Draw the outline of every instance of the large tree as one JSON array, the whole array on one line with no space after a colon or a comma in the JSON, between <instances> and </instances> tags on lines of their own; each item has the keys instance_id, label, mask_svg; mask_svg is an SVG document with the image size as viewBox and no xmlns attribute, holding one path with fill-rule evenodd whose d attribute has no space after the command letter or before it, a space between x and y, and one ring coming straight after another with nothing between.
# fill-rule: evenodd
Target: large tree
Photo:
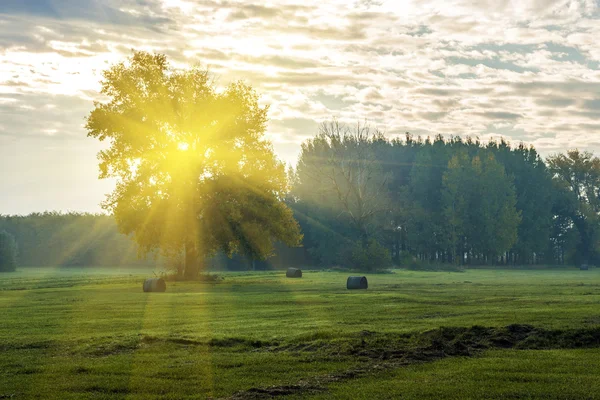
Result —
<instances>
[{"instance_id":1,"label":"large tree","mask_svg":"<svg viewBox=\"0 0 600 400\"><path fill-rule=\"evenodd\" d=\"M196 275L205 257L219 250L230 254L238 252L253 258L264 258L273 251L273 240L280 240L289 245L297 245L302 236L290 210L282 201L288 189L284 165L275 157L271 144L264 139L268 108L259 106L258 97L252 88L242 83L233 83L222 91L217 90L206 71L196 68L181 70L172 68L164 55L136 51L127 61L115 65L104 72L101 93L109 99L105 102L97 102L87 121L88 136L109 142L108 148L99 153L100 178L117 178L116 188L101 206L114 214L121 232L133 235L143 254L157 249L168 255L185 253L185 275L190 279Z\"/></svg>"}]
</instances>

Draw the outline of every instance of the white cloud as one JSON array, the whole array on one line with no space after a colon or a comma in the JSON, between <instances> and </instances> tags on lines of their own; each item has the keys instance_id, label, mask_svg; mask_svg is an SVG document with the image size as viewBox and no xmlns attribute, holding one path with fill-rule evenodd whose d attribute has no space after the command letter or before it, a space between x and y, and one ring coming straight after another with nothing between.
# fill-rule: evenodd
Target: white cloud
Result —
<instances>
[{"instance_id":1,"label":"white cloud","mask_svg":"<svg viewBox=\"0 0 600 400\"><path fill-rule=\"evenodd\" d=\"M67 149L96 148L92 140L86 138L82 123L97 95L101 70L127 56L132 48L165 52L176 67L199 63L209 67L219 84L245 78L264 94L263 102L271 105L269 135L282 159L293 162L299 150L298 143L316 132L317 123L333 116L345 120L367 119L391 135L405 133L494 136L535 144L543 154L576 146L591 150L600 149L599 110L595 103L600 97L600 51L596 41L600 34L600 10L596 0L502 0L498 1L440 0L358 1L351 7L347 1L281 0L266 3L237 0L82 0L76 4L68 0L1 0L0 15L0 158L17 146L59 161L70 156L87 165L81 170L94 171L95 158L83 159ZM0 200L0 213L18 210L15 199L23 197L24 186ZM31 176L38 166L28 161L13 160L15 169ZM38 143L39 138L53 143L50 150ZM96 203L81 203L81 209L94 209ZM57 169L57 177L70 172L71 168ZM9 178L0 175L0 186Z\"/></svg>"}]
</instances>

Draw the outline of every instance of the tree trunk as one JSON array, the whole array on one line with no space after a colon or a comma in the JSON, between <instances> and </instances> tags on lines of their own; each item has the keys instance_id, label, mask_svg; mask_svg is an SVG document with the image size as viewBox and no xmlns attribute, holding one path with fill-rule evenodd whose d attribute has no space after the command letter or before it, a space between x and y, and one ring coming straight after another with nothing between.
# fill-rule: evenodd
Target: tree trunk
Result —
<instances>
[{"instance_id":1,"label":"tree trunk","mask_svg":"<svg viewBox=\"0 0 600 400\"><path fill-rule=\"evenodd\" d=\"M185 265L184 276L186 280L192 280L197 278L199 272L200 266L198 254L196 247L192 242L188 242L185 246Z\"/></svg>"},{"instance_id":2,"label":"tree trunk","mask_svg":"<svg viewBox=\"0 0 600 400\"><path fill-rule=\"evenodd\" d=\"M576 216L572 218L574 224L578 230L581 242L579 247L580 259L581 257L580 263L587 264L593 251L592 248L592 243L591 236L589 232L587 221L583 217L579 216Z\"/></svg>"},{"instance_id":3,"label":"tree trunk","mask_svg":"<svg viewBox=\"0 0 600 400\"><path fill-rule=\"evenodd\" d=\"M400 264L400 260L401 244L400 245L401 240L400 237L402 232L396 231L394 237L395 235L395 248L396 252L395 257L395 262L398 264Z\"/></svg>"},{"instance_id":4,"label":"tree trunk","mask_svg":"<svg viewBox=\"0 0 600 400\"><path fill-rule=\"evenodd\" d=\"M368 246L368 234L366 230L367 229L362 228L361 231L361 242L362 248L366 250Z\"/></svg>"}]
</instances>

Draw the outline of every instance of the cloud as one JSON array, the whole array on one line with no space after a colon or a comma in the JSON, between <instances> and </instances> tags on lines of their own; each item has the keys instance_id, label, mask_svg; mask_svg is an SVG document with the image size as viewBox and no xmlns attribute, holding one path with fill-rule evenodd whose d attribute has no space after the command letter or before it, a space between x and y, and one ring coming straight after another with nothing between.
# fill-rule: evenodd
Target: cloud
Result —
<instances>
[{"instance_id":1,"label":"cloud","mask_svg":"<svg viewBox=\"0 0 600 400\"><path fill-rule=\"evenodd\" d=\"M3 0L0 4L0 14L20 16L29 16L40 17L54 20L77 21L77 20L98 23L121 25L132 25L137 23L148 24L159 24L171 22L168 18L153 12L161 3L157 0L82 0Z\"/></svg>"},{"instance_id":2,"label":"cloud","mask_svg":"<svg viewBox=\"0 0 600 400\"><path fill-rule=\"evenodd\" d=\"M18 139L45 139L59 141L66 139L85 139L85 131L83 130L84 118L92 108L92 101L83 101L79 96L57 95L47 95L26 93L0 95L0 136L11 137Z\"/></svg>"},{"instance_id":3,"label":"cloud","mask_svg":"<svg viewBox=\"0 0 600 400\"><path fill-rule=\"evenodd\" d=\"M598 112L597 116L600 116L600 98L594 98L596 99L589 100L585 100L583 103L583 108L590 110L594 110L594 111Z\"/></svg>"},{"instance_id":4,"label":"cloud","mask_svg":"<svg viewBox=\"0 0 600 400\"><path fill-rule=\"evenodd\" d=\"M272 134L281 135L285 142L290 141L298 143L302 140L315 135L318 133L318 122L312 119L306 118L287 118L280 120L271 120L271 130Z\"/></svg>"},{"instance_id":5,"label":"cloud","mask_svg":"<svg viewBox=\"0 0 600 400\"><path fill-rule=\"evenodd\" d=\"M475 115L479 116L486 119L495 120L515 120L519 119L523 117L523 115L515 113L498 111L490 111L492 112L475 113Z\"/></svg>"},{"instance_id":6,"label":"cloud","mask_svg":"<svg viewBox=\"0 0 600 400\"><path fill-rule=\"evenodd\" d=\"M567 107L575 104L576 100L571 98L559 97L545 97L543 98L539 98L535 100L536 104L545 107L554 108Z\"/></svg>"},{"instance_id":7,"label":"cloud","mask_svg":"<svg viewBox=\"0 0 600 400\"><path fill-rule=\"evenodd\" d=\"M600 111L600 50L596 44L600 33L600 12L597 0L561 0L483 1L457 0L355 1L278 0L270 2L235 0L0 0L0 158L25 146L34 154L44 154L45 161L65 165L66 146L95 146L85 137L84 120L98 94L102 70L138 49L165 53L176 68L195 64L209 68L219 86L240 79L250 82L263 96L262 103L271 105L268 133L280 157L289 162L295 161L301 141L315 134L319 122L335 117L343 121L368 120L391 135L403 135L405 131L425 135L442 134L492 137L496 135L537 145L542 154L576 146L589 150L600 150L598 119ZM36 166L14 161L22 171L32 171ZM86 171L95 171L95 158L86 161Z\"/></svg>"},{"instance_id":8,"label":"cloud","mask_svg":"<svg viewBox=\"0 0 600 400\"><path fill-rule=\"evenodd\" d=\"M235 9L230 12L228 16L228 20L237 20L255 18L272 18L281 15L281 11L277 8L273 7L266 7L261 5L253 4L249 4L245 5L240 5Z\"/></svg>"}]
</instances>

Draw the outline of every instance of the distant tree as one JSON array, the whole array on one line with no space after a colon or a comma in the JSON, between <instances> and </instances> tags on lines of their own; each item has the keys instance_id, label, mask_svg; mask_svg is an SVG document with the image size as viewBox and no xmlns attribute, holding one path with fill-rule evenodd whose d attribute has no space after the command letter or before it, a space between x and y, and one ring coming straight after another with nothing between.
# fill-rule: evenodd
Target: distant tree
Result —
<instances>
[{"instance_id":1,"label":"distant tree","mask_svg":"<svg viewBox=\"0 0 600 400\"><path fill-rule=\"evenodd\" d=\"M353 128L336 121L321 124L318 136L303 143L296 171L296 185L293 191L301 198L319 202L337 214L347 216L360 236L360 240L365 247L368 243L371 225L378 215L388 210L390 206L387 190L387 182L389 178L383 171L374 153L373 144L379 140L384 140L380 132L371 130L369 126L358 124Z\"/></svg>"},{"instance_id":2,"label":"distant tree","mask_svg":"<svg viewBox=\"0 0 600 400\"><path fill-rule=\"evenodd\" d=\"M377 144L386 142L382 134L359 122L354 128L334 120L322 124L316 137L302 144L301 152L295 173L295 184L292 192L296 202L294 210L302 210L306 217L298 216L310 232L307 236L308 243L315 243L312 252L322 262L331 263L336 261L348 264L349 254L360 254L354 247L354 241L363 249L363 254L368 251L371 242L379 236L382 225L382 219L389 212L391 205L387 186L389 175L384 172L376 155Z\"/></svg>"},{"instance_id":3,"label":"distant tree","mask_svg":"<svg viewBox=\"0 0 600 400\"><path fill-rule=\"evenodd\" d=\"M17 244L14 238L14 236L5 231L0 231L0 272L12 272L16 270L17 264L17 255L18 251Z\"/></svg>"},{"instance_id":4,"label":"distant tree","mask_svg":"<svg viewBox=\"0 0 600 400\"><path fill-rule=\"evenodd\" d=\"M344 251L353 244L354 240L358 240L358 236L347 218L342 218L336 213L318 203L308 201L302 198L296 198L292 200L288 198L288 203L293 210L295 218L299 223L301 227L303 235L303 245L307 250L313 264L324 266L338 265L342 263Z\"/></svg>"},{"instance_id":5,"label":"distant tree","mask_svg":"<svg viewBox=\"0 0 600 400\"><path fill-rule=\"evenodd\" d=\"M589 152L581 152L577 150L571 150L564 154L559 154L548 157L547 162L554 179L556 195L554 210L557 215L564 216L569 218L579 234L578 253L577 261L582 263L595 262L600 262L598 253L600 241L600 159Z\"/></svg>"},{"instance_id":6,"label":"distant tree","mask_svg":"<svg viewBox=\"0 0 600 400\"><path fill-rule=\"evenodd\" d=\"M448 167L448 163L452 153L451 147L447 145L442 137L438 135L433 142L427 140L416 155L410 175L409 191L410 201L410 211L406 218L407 228L410 232L410 245L417 253L428 253L430 258L436 253L440 254L449 248L448 235L444 232L445 220L442 210L442 184L443 176Z\"/></svg>"},{"instance_id":7,"label":"distant tree","mask_svg":"<svg viewBox=\"0 0 600 400\"><path fill-rule=\"evenodd\" d=\"M482 152L481 155L470 158L467 153L461 152L450 160L447 171L444 175L443 203L448 225L449 238L461 261L464 253L480 258L480 262L494 262L497 256L511 248L517 240L517 231L521 218L520 214L516 207L516 195L514 187L510 179L505 173L504 169L489 152Z\"/></svg>"},{"instance_id":8,"label":"distant tree","mask_svg":"<svg viewBox=\"0 0 600 400\"><path fill-rule=\"evenodd\" d=\"M199 69L177 70L170 67L164 55L136 51L129 60L113 66L104 73L101 93L108 97L108 103L97 102L87 121L88 136L109 142L109 147L98 154L101 178L117 178L116 188L101 206L114 215L121 232L133 235L142 253L158 249L168 255L185 253L185 274L189 279L196 276L205 257L220 250L230 255L237 252L256 258L265 258L273 251L273 240L280 240L290 245L298 245L302 236L290 210L283 201L288 189L285 167L275 156L270 143L264 139L268 108L259 106L258 97L250 86L236 82L221 92L216 90L207 72Z\"/></svg>"},{"instance_id":9,"label":"distant tree","mask_svg":"<svg viewBox=\"0 0 600 400\"><path fill-rule=\"evenodd\" d=\"M382 137L365 142L363 154L374 168L370 185L384 187L382 201L373 203L379 210L363 224L353 219L343 201L347 192L334 190L341 179L332 179L331 166L342 166L348 170L348 159L361 160L336 141L329 141L327 136L320 132L315 138L305 143L298 167L293 175L295 196L288 198L303 229L307 251L326 264L339 260L344 248L350 248L364 236L375 238L389 250L396 262L411 258L449 263L457 256L468 254L470 263L561 263L571 261L600 260L600 218L585 209L594 208L594 197L586 196L583 207L574 188L564 178L572 169L583 168L587 163L571 161L574 165L560 168L551 160L546 164L533 147L522 144L514 147L504 140L484 143L477 139L455 137L415 138L407 133L405 139L388 140ZM594 172L579 174L589 184L594 178ZM450 200L455 207L464 206L463 210L447 208ZM493 217L495 211L506 213L498 219ZM351 199L349 206L362 204ZM460 166L449 163L454 157ZM503 209L499 204L510 205Z\"/></svg>"},{"instance_id":10,"label":"distant tree","mask_svg":"<svg viewBox=\"0 0 600 400\"><path fill-rule=\"evenodd\" d=\"M136 245L131 239L119 232L114 217L102 214L71 213L45 212L43 213L34 213L24 216L17 215L11 216L0 215L0 230L6 230L14 236L19 246L19 265L43 267L48 266L111 266L153 265L157 260L139 260L136 254Z\"/></svg>"},{"instance_id":11,"label":"distant tree","mask_svg":"<svg viewBox=\"0 0 600 400\"><path fill-rule=\"evenodd\" d=\"M370 238L366 246L359 242L349 247L346 254L347 259L345 263L351 268L362 271L367 271L371 272L387 268L391 266L391 258L388 250L375 240Z\"/></svg>"},{"instance_id":12,"label":"distant tree","mask_svg":"<svg viewBox=\"0 0 600 400\"><path fill-rule=\"evenodd\" d=\"M375 154L383 172L388 177L387 181L390 209L388 214L384 214L385 218L382 225L383 241L391 251L394 261L400 265L403 253L412 248L416 252L416 247L413 239L420 235L415 231L413 231L416 213L422 210L414 199L411 184L412 171L417 163L416 159L425 145L420 138L415 139L408 132L403 140L398 138L387 141L377 140L375 148Z\"/></svg>"},{"instance_id":13,"label":"distant tree","mask_svg":"<svg viewBox=\"0 0 600 400\"><path fill-rule=\"evenodd\" d=\"M533 147L520 144L512 149L507 141L489 141L487 148L504 167L507 175L513 181L517 198L516 208L521 214L522 219L518 229L518 238L508 256L515 263L531 263L542 259L543 252L547 252L554 218L552 211L554 196L552 177L543 160Z\"/></svg>"}]
</instances>

